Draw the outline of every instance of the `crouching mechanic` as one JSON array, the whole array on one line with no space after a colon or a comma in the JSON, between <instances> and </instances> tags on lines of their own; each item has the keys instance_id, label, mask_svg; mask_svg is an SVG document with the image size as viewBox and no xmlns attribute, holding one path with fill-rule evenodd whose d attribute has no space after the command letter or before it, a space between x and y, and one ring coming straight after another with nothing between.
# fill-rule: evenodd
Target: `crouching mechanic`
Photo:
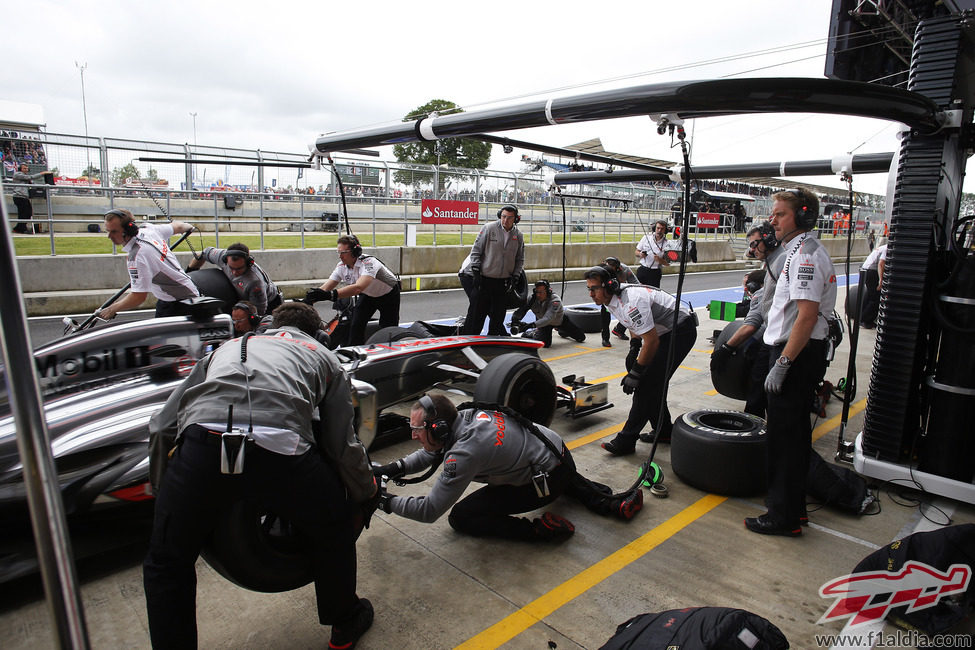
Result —
<instances>
[{"instance_id":1,"label":"crouching mechanic","mask_svg":"<svg viewBox=\"0 0 975 650\"><path fill-rule=\"evenodd\" d=\"M200 269L206 261L215 265L222 270L235 289L239 300L252 303L262 317L271 312L283 302L282 294L266 273L255 261L247 245L242 243L233 243L226 249L207 247L199 257L194 257L187 267L187 272Z\"/></svg>"},{"instance_id":2,"label":"crouching mechanic","mask_svg":"<svg viewBox=\"0 0 975 650\"><path fill-rule=\"evenodd\" d=\"M382 492L380 508L387 512L425 523L436 521L453 505L447 521L458 532L480 537L496 537L532 542L564 539L574 532L573 523L549 511L532 520L511 515L540 509L564 494L574 497L595 512L629 520L642 508L643 496L640 487L625 494L613 495L609 487L584 479L577 473L570 453L557 433L512 414L475 408L459 410L444 395L424 395L411 409L410 420L413 438L421 442L422 448L406 457L374 470L377 475L394 478L437 466L443 457L443 471L427 496L401 497ZM457 502L471 482L486 483L483 487Z\"/></svg>"},{"instance_id":3,"label":"crouching mechanic","mask_svg":"<svg viewBox=\"0 0 975 650\"><path fill-rule=\"evenodd\" d=\"M355 296L360 296L355 306L350 324L349 345L360 345L364 343L367 323L378 309L379 315L379 328L399 325L401 280L375 257L363 254L362 246L355 235L344 235L337 239L337 250L340 260L331 275L319 288L311 289L306 292L305 302L309 304L324 300L334 301Z\"/></svg>"},{"instance_id":4,"label":"crouching mechanic","mask_svg":"<svg viewBox=\"0 0 975 650\"><path fill-rule=\"evenodd\" d=\"M659 289L643 285L621 285L605 266L595 266L585 273L587 288L596 304L606 306L610 313L631 332L630 351L624 364L628 372L621 382L624 393L633 395L632 405L622 430L612 441L602 443L602 447L614 455L628 455L635 452L635 444L638 438L648 442L652 440L648 435L640 435L641 429L661 412L660 430L656 432L660 442L669 441L673 424L663 395L668 382L695 342L697 334L696 318L687 306L678 305L675 297ZM668 365L669 348L672 335L677 338L673 357ZM679 311L676 329L672 331L675 311Z\"/></svg>"},{"instance_id":5,"label":"crouching mechanic","mask_svg":"<svg viewBox=\"0 0 975 650\"><path fill-rule=\"evenodd\" d=\"M322 321L313 307L297 301L280 306L274 313L273 327L264 335L246 335L228 342L201 360L150 423L153 445L178 430L177 446L160 481L148 554L144 563L144 581L151 642L155 648L195 648L197 644L195 562L221 511L240 499L252 499L287 520L308 537L320 624L333 626L329 647L350 648L372 623L374 610L368 600L356 596L356 538L378 503L379 494L364 448L356 436L350 383L336 356L313 338ZM316 411L323 416L314 427L313 418Z\"/></svg>"},{"instance_id":6,"label":"crouching mechanic","mask_svg":"<svg viewBox=\"0 0 975 650\"><path fill-rule=\"evenodd\" d=\"M542 341L547 349L551 346L553 328L557 330L560 336L573 339L578 342L584 342L586 338L585 333L565 314L560 296L552 291L548 280L540 280L534 284L533 294L527 304L514 312L510 327L512 335L524 331L524 337ZM521 320L530 308L535 317L534 323L525 323Z\"/></svg>"}]
</instances>

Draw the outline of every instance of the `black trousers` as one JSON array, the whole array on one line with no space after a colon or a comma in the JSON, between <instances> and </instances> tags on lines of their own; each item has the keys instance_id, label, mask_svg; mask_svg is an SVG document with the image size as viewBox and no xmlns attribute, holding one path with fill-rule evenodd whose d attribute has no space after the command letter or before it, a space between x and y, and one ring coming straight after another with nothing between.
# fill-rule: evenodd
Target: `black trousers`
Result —
<instances>
[{"instance_id":1,"label":"black trousers","mask_svg":"<svg viewBox=\"0 0 975 650\"><path fill-rule=\"evenodd\" d=\"M191 311L188 305L178 301L165 301L157 299L155 310L155 317L186 316L190 315Z\"/></svg>"},{"instance_id":2,"label":"black trousers","mask_svg":"<svg viewBox=\"0 0 975 650\"><path fill-rule=\"evenodd\" d=\"M876 319L879 307L880 292L877 288L879 281L879 272L875 269L862 270L862 268L860 272L863 278L863 294L860 317L860 323L873 327L876 323Z\"/></svg>"},{"instance_id":3,"label":"black trousers","mask_svg":"<svg viewBox=\"0 0 975 650\"><path fill-rule=\"evenodd\" d=\"M576 471L569 450L563 447L563 462L550 472L547 480L549 495L540 498L532 482L525 485L488 485L477 490L457 503L449 513L448 522L458 532L479 537L494 537L532 542L536 537L532 523L528 518L510 516L539 509L551 503L564 494L578 500L589 509L599 514L609 514L611 510L609 506L613 498L611 489L604 485L581 477Z\"/></svg>"},{"instance_id":4,"label":"black trousers","mask_svg":"<svg viewBox=\"0 0 975 650\"><path fill-rule=\"evenodd\" d=\"M398 282L389 293L379 297L371 297L364 294L359 294L357 303L353 311L350 327L349 345L361 345L366 341L365 333L366 325L374 314L379 310L379 328L395 326L399 325L400 299L400 286Z\"/></svg>"},{"instance_id":5,"label":"black trousers","mask_svg":"<svg viewBox=\"0 0 975 650\"><path fill-rule=\"evenodd\" d=\"M144 562L144 582L151 640L153 648L195 648L197 644L195 563L219 513L240 498L253 499L290 522L310 538L319 620L324 625L342 622L351 616L357 603L355 537L351 507L340 479L314 449L300 456L286 456L270 452L250 443L246 449L243 475L220 474L220 437L197 425L192 425L183 430L181 442L164 475L155 506L154 523L148 554Z\"/></svg>"},{"instance_id":6,"label":"black trousers","mask_svg":"<svg viewBox=\"0 0 975 650\"><path fill-rule=\"evenodd\" d=\"M661 283L662 271L659 267L654 269L641 265L637 267L636 275L638 280L643 284L659 288Z\"/></svg>"},{"instance_id":7,"label":"black trousers","mask_svg":"<svg viewBox=\"0 0 975 650\"><path fill-rule=\"evenodd\" d=\"M768 484L767 506L769 514L777 524L786 527L798 527L800 518L805 508L805 484L808 471L812 429L810 419L810 408L816 389L826 371L825 341L811 339L790 366L780 395L768 394L767 440L768 452L767 464ZM769 348L769 369L781 355L784 345Z\"/></svg>"},{"instance_id":8,"label":"black trousers","mask_svg":"<svg viewBox=\"0 0 975 650\"><path fill-rule=\"evenodd\" d=\"M691 318L686 318L676 330L660 336L658 348L633 395L631 407L626 421L619 435L628 438L635 439L649 421L655 429L657 424L656 419L663 408L663 418L658 435L665 437L670 435L673 425L670 411L663 399L663 390L696 341L697 330ZM676 346L671 366L667 366L668 350L672 336L676 336ZM631 342L631 352L627 361L635 360L641 339L634 337L635 345Z\"/></svg>"},{"instance_id":9,"label":"black trousers","mask_svg":"<svg viewBox=\"0 0 975 650\"><path fill-rule=\"evenodd\" d=\"M33 215L33 211L31 202L29 198L16 196L13 199L18 211L18 220L31 220ZM14 226L13 231L21 234L26 233L29 227L32 229L32 225L25 223L21 221Z\"/></svg>"},{"instance_id":10,"label":"black trousers","mask_svg":"<svg viewBox=\"0 0 975 650\"><path fill-rule=\"evenodd\" d=\"M600 306L601 326L601 334L604 341L610 339L610 330L609 326L611 321L611 315L605 306ZM613 328L613 332L622 335L626 335L626 327L621 323L617 322L617 325Z\"/></svg>"},{"instance_id":11,"label":"black trousers","mask_svg":"<svg viewBox=\"0 0 975 650\"><path fill-rule=\"evenodd\" d=\"M470 327L465 321L464 333L471 334L480 334L485 318L489 318L488 335L501 336L508 334L503 324L506 311L506 299L508 278L491 278L482 276L480 286L476 293L476 299L472 300L473 318L468 319ZM480 323L481 328L473 329Z\"/></svg>"},{"instance_id":12,"label":"black trousers","mask_svg":"<svg viewBox=\"0 0 975 650\"><path fill-rule=\"evenodd\" d=\"M767 397L764 387L764 383L770 369L769 356L769 346L760 341L753 341L745 353L751 358L750 375L750 382L744 412L763 418L766 418Z\"/></svg>"},{"instance_id":13,"label":"black trousers","mask_svg":"<svg viewBox=\"0 0 975 650\"><path fill-rule=\"evenodd\" d=\"M465 274L458 274L463 289L469 300L469 306L461 333L479 335L483 330L485 315L483 314L479 316L477 312L477 305L479 288L474 287L474 276Z\"/></svg>"},{"instance_id":14,"label":"black trousers","mask_svg":"<svg viewBox=\"0 0 975 650\"><path fill-rule=\"evenodd\" d=\"M531 338L542 341L545 348L551 347L553 329L557 331L562 336L576 340L578 342L584 342L586 337L585 333L575 324L571 320L567 315L564 315L562 323L558 326L547 325L542 327L534 328L530 334Z\"/></svg>"}]
</instances>

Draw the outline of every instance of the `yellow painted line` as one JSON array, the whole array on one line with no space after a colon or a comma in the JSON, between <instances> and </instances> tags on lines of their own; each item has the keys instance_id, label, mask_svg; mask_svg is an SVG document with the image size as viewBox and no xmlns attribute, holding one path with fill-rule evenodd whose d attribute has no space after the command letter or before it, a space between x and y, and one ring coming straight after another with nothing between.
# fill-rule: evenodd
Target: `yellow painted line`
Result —
<instances>
[{"instance_id":1,"label":"yellow painted line","mask_svg":"<svg viewBox=\"0 0 975 650\"><path fill-rule=\"evenodd\" d=\"M815 428L812 434L812 440L815 441L829 433L834 429L838 428L842 420L842 413L841 413L825 421ZM865 409L867 400L865 398L855 403L850 405L848 417L852 417Z\"/></svg>"},{"instance_id":2,"label":"yellow painted line","mask_svg":"<svg viewBox=\"0 0 975 650\"><path fill-rule=\"evenodd\" d=\"M698 372L702 371L701 370L697 368L685 366L683 365L679 365L678 368Z\"/></svg>"},{"instance_id":3,"label":"yellow painted line","mask_svg":"<svg viewBox=\"0 0 975 650\"><path fill-rule=\"evenodd\" d=\"M702 349L692 348L692 350L698 352L707 354L711 354L713 353L713 349L707 350Z\"/></svg>"},{"instance_id":4,"label":"yellow painted line","mask_svg":"<svg viewBox=\"0 0 975 650\"><path fill-rule=\"evenodd\" d=\"M547 363L552 361L559 360L579 356L596 352L601 352L607 348L583 348L583 351L579 352L572 353L541 359ZM582 346L575 346L578 347L584 347Z\"/></svg>"},{"instance_id":5,"label":"yellow painted line","mask_svg":"<svg viewBox=\"0 0 975 650\"><path fill-rule=\"evenodd\" d=\"M624 422L603 429L594 433L582 437L569 442L565 442L566 447L570 450L572 450L603 438L620 431L626 422Z\"/></svg>"},{"instance_id":6,"label":"yellow painted line","mask_svg":"<svg viewBox=\"0 0 975 650\"><path fill-rule=\"evenodd\" d=\"M485 648L496 648L509 641L580 595L642 557L662 543L727 500L726 496L706 495L693 504L630 543L571 578L502 620L456 647L465 650Z\"/></svg>"},{"instance_id":7,"label":"yellow painted line","mask_svg":"<svg viewBox=\"0 0 975 650\"><path fill-rule=\"evenodd\" d=\"M706 392L705 395L708 396L713 396L718 394L718 392L716 389L712 389L712 390Z\"/></svg>"},{"instance_id":8,"label":"yellow painted line","mask_svg":"<svg viewBox=\"0 0 975 650\"><path fill-rule=\"evenodd\" d=\"M619 378L623 377L628 373L624 371L624 372L619 373L595 379L592 383L597 383L605 382Z\"/></svg>"}]
</instances>

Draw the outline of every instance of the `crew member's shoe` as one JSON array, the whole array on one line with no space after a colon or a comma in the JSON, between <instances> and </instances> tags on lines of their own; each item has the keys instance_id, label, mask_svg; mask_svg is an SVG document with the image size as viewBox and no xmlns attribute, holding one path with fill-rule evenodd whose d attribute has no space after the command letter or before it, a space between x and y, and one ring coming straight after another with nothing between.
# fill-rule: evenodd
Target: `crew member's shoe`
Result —
<instances>
[{"instance_id":1,"label":"crew member's shoe","mask_svg":"<svg viewBox=\"0 0 975 650\"><path fill-rule=\"evenodd\" d=\"M625 520L630 520L643 508L643 490L638 488L632 491L619 501L618 507L613 508L614 514L619 518Z\"/></svg>"},{"instance_id":2,"label":"crew member's shoe","mask_svg":"<svg viewBox=\"0 0 975 650\"><path fill-rule=\"evenodd\" d=\"M612 441L601 443L603 449L616 456L623 456L635 453L636 437L632 437L619 433Z\"/></svg>"},{"instance_id":3,"label":"crew member's shoe","mask_svg":"<svg viewBox=\"0 0 975 650\"><path fill-rule=\"evenodd\" d=\"M347 622L341 626L333 625L328 647L331 650L351 650L371 626L374 619L374 608L368 599L360 598L353 614Z\"/></svg>"},{"instance_id":4,"label":"crew member's shoe","mask_svg":"<svg viewBox=\"0 0 975 650\"><path fill-rule=\"evenodd\" d=\"M628 340L628 336L627 336L625 328L618 323L617 326L612 330L614 335L615 335L622 340Z\"/></svg>"},{"instance_id":5,"label":"crew member's shoe","mask_svg":"<svg viewBox=\"0 0 975 650\"><path fill-rule=\"evenodd\" d=\"M555 541L564 539L574 534L574 525L568 520L560 516L550 512L544 512L541 518L537 518L532 521L536 539L550 541Z\"/></svg>"},{"instance_id":6,"label":"crew member's shoe","mask_svg":"<svg viewBox=\"0 0 975 650\"><path fill-rule=\"evenodd\" d=\"M801 526L797 525L793 527L783 526L773 521L767 513L758 517L752 518L745 518L744 523L745 527L752 532L768 535L778 535L790 537L799 537L802 533Z\"/></svg>"},{"instance_id":7,"label":"crew member's shoe","mask_svg":"<svg viewBox=\"0 0 975 650\"><path fill-rule=\"evenodd\" d=\"M671 443L671 431L667 431L660 434L658 438L659 443ZM639 438L642 442L651 443L653 442L653 432L639 434Z\"/></svg>"},{"instance_id":8,"label":"crew member's shoe","mask_svg":"<svg viewBox=\"0 0 975 650\"><path fill-rule=\"evenodd\" d=\"M602 346L605 347L612 347L612 345L609 338L603 338L602 341Z\"/></svg>"}]
</instances>

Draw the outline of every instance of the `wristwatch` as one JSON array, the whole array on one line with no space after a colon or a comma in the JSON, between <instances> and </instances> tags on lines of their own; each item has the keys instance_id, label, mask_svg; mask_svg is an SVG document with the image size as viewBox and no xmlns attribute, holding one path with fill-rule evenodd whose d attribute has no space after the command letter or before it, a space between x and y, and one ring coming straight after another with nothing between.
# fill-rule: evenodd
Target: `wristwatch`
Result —
<instances>
[{"instance_id":1,"label":"wristwatch","mask_svg":"<svg viewBox=\"0 0 975 650\"><path fill-rule=\"evenodd\" d=\"M776 363L779 365L788 367L792 364L792 360L786 356L782 355L777 359Z\"/></svg>"}]
</instances>

